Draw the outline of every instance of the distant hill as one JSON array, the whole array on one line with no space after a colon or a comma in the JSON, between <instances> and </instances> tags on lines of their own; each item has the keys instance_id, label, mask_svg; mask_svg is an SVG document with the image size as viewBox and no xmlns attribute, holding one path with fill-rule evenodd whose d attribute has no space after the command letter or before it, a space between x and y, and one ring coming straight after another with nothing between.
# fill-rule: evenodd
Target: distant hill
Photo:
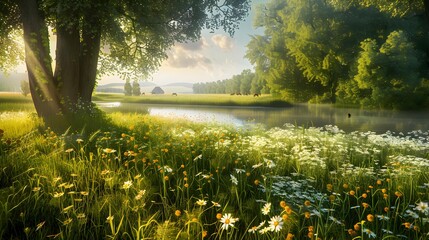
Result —
<instances>
[{"instance_id":1,"label":"distant hill","mask_svg":"<svg viewBox=\"0 0 429 240\"><path fill-rule=\"evenodd\" d=\"M28 75L25 73L11 73L7 74L3 73L0 73L0 91L9 92L20 92L20 84L21 80L28 80Z\"/></svg>"},{"instance_id":2,"label":"distant hill","mask_svg":"<svg viewBox=\"0 0 429 240\"><path fill-rule=\"evenodd\" d=\"M157 86L161 87L164 91L166 94L173 93L193 93L193 83L184 83L186 82L178 83L173 83L162 85L157 85L156 83L152 82L139 82L142 94L143 93L150 93ZM96 91L97 92L119 93L123 93L124 91L124 86L125 82L121 82L123 83L113 83L97 86Z\"/></svg>"}]
</instances>

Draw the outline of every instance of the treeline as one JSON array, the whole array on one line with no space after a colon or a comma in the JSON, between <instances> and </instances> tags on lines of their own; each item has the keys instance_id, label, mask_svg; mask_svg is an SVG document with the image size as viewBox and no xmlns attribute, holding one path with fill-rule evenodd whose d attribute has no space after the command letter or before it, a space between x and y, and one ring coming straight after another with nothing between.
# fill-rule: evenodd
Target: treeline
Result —
<instances>
[{"instance_id":1,"label":"treeline","mask_svg":"<svg viewBox=\"0 0 429 240\"><path fill-rule=\"evenodd\" d=\"M325 102L345 104L356 104L366 107L396 109L416 108L429 106L429 0L402 0L398 1L384 0L270 0L259 7L254 22L265 30L263 35L254 35L248 44L246 56L255 68L251 84L277 95L287 100L295 102ZM239 77L235 76L231 79L204 85L209 89L214 85L232 85ZM236 85L233 90L225 90L225 92L238 90Z\"/></svg>"},{"instance_id":2,"label":"treeline","mask_svg":"<svg viewBox=\"0 0 429 240\"><path fill-rule=\"evenodd\" d=\"M256 77L255 73L248 69L246 69L239 74L234 76L230 79L220 80L215 82L197 83L193 85L193 93L206 94L255 94L268 93L270 92L266 85L257 78Z\"/></svg>"}]
</instances>

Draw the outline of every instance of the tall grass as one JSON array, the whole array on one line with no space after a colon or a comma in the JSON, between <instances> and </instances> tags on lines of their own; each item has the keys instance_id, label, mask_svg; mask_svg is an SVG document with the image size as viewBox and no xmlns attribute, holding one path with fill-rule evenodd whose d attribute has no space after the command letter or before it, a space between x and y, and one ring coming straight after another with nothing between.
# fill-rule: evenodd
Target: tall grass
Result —
<instances>
[{"instance_id":1,"label":"tall grass","mask_svg":"<svg viewBox=\"0 0 429 240\"><path fill-rule=\"evenodd\" d=\"M191 123L141 115L112 113L108 115L114 125L85 137L73 134L59 135L49 130L38 132L35 127L28 134L10 133L11 142L2 137L0 152L0 236L4 239L43 239L48 237L64 239L356 239L427 239L429 231L427 222L429 215L428 201L429 133L418 131L401 136L357 132L346 134L332 125L321 128L302 128L287 124L283 128L265 129L260 126L236 129L228 126ZM4 128L4 137L10 129Z\"/></svg>"}]
</instances>

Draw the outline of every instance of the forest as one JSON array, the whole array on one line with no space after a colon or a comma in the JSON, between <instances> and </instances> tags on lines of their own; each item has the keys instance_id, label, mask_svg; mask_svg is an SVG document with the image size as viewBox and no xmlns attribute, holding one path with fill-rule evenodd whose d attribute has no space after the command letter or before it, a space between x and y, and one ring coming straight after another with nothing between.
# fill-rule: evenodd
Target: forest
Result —
<instances>
[{"instance_id":1,"label":"forest","mask_svg":"<svg viewBox=\"0 0 429 240\"><path fill-rule=\"evenodd\" d=\"M246 58L253 64L254 70L245 70L229 79L206 83L198 83L194 85L194 93L270 93L292 102L332 103L382 109L406 109L427 107L429 102L429 34L428 1L376 1L372 0L358 1L331 0L327 1L313 0L304 1L298 0L272 0L256 9L255 27L264 28L264 35L254 35L248 44Z\"/></svg>"}]
</instances>

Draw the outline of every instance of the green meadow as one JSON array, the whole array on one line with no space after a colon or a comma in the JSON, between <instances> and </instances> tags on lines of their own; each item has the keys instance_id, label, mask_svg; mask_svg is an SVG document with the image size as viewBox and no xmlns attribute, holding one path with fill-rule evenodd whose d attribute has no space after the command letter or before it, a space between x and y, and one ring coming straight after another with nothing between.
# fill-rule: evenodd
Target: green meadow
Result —
<instances>
[{"instance_id":1,"label":"green meadow","mask_svg":"<svg viewBox=\"0 0 429 240\"><path fill-rule=\"evenodd\" d=\"M281 128L267 129L261 126L250 126L242 128L218 124L204 124L138 114L111 113L103 115L106 119L95 132L53 132L38 119L25 97L0 96L0 239L7 239L268 239L429 239L429 132L417 131L398 135L363 132L345 133L336 127L308 128L288 124ZM123 95L114 100L110 96L96 95L94 101L122 101ZM144 96L127 99L131 101L148 101L156 96ZM176 96L163 96L171 100Z\"/></svg>"},{"instance_id":2,"label":"green meadow","mask_svg":"<svg viewBox=\"0 0 429 240\"><path fill-rule=\"evenodd\" d=\"M122 94L118 94L98 93L94 95L93 100L96 101L109 102L116 101L132 103L157 104L171 104L194 105L204 105L227 106L248 106L285 107L290 106L289 102L280 99L267 94L258 96L258 97L251 95L240 95L218 94L178 94L177 96L170 94L155 95L125 96Z\"/></svg>"}]
</instances>

